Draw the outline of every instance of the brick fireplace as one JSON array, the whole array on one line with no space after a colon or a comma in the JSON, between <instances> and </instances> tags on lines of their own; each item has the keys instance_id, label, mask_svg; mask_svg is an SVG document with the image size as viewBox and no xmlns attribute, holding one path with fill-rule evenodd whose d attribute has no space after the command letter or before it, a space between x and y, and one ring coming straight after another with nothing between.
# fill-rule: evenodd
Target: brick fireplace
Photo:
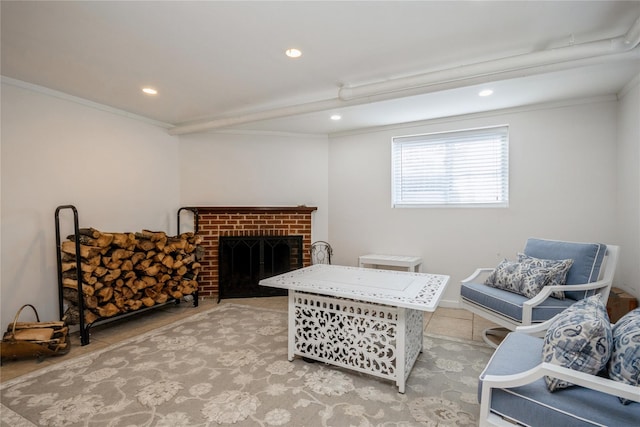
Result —
<instances>
[{"instance_id":1,"label":"brick fireplace","mask_svg":"<svg viewBox=\"0 0 640 427\"><path fill-rule=\"evenodd\" d=\"M303 266L311 265L310 253L312 214L318 208L305 206L285 207L251 207L211 206L209 207L195 207L183 208L197 212L197 219L198 233L202 238L202 245L204 249L204 257L201 262L202 269L198 276L199 288L199 296L207 298L217 298L219 294L219 251L220 237L227 236L231 237L240 236L302 236Z\"/></svg>"}]
</instances>

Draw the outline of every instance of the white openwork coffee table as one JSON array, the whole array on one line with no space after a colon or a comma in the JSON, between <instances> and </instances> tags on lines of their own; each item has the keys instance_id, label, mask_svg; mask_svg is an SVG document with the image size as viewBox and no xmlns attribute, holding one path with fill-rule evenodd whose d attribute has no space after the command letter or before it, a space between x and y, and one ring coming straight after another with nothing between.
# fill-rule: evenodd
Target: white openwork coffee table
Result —
<instances>
[{"instance_id":1,"label":"white openwork coffee table","mask_svg":"<svg viewBox=\"0 0 640 427\"><path fill-rule=\"evenodd\" d=\"M450 276L319 264L261 280L259 285L289 289L288 324L288 358L291 362L296 355L347 368L395 381L400 392L404 393L406 380L422 348L423 324L422 311L435 311Z\"/></svg>"}]
</instances>

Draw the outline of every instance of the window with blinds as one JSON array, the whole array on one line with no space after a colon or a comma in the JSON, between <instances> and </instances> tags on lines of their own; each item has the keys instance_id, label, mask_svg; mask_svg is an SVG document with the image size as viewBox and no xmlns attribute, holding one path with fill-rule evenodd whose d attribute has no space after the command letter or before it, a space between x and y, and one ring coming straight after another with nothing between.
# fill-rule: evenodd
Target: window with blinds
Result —
<instances>
[{"instance_id":1,"label":"window with blinds","mask_svg":"<svg viewBox=\"0 0 640 427\"><path fill-rule=\"evenodd\" d=\"M508 126L409 136L396 137L392 138L392 203L394 207L436 207L440 206L453 207L507 207L509 197Z\"/></svg>"}]
</instances>

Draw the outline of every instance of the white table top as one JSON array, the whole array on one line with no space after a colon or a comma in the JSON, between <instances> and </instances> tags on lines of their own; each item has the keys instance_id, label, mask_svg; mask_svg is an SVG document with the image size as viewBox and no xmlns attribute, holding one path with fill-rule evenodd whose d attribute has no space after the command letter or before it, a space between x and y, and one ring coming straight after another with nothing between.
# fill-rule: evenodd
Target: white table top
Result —
<instances>
[{"instance_id":1,"label":"white table top","mask_svg":"<svg viewBox=\"0 0 640 427\"><path fill-rule=\"evenodd\" d=\"M260 285L352 299L426 311L435 311L450 276L409 272L371 269L355 267L319 264L287 273L261 280Z\"/></svg>"}]
</instances>

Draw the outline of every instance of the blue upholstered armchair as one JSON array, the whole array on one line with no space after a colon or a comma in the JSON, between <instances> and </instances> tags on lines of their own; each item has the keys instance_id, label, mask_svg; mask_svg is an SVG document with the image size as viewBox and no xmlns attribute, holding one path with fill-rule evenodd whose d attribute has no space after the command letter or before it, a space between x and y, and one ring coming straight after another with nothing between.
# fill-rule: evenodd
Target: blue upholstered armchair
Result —
<instances>
[{"instance_id":1,"label":"blue upholstered armchair","mask_svg":"<svg viewBox=\"0 0 640 427\"><path fill-rule=\"evenodd\" d=\"M513 261L504 261L496 268L480 268L462 282L461 290L462 304L464 308L511 331L518 327L546 321L562 311L577 301L595 294L601 294L603 301L607 301L616 267L618 252L617 246L594 243L579 243L529 238L522 253L518 255L518 259ZM486 335L491 335L492 330L485 330L485 341L494 347L497 345Z\"/></svg>"},{"instance_id":2,"label":"blue upholstered armchair","mask_svg":"<svg viewBox=\"0 0 640 427\"><path fill-rule=\"evenodd\" d=\"M479 425L512 427L516 425L555 427L583 427L587 426L636 427L640 425L640 390L637 360L639 350L633 348L637 342L640 324L640 309L630 313L613 326L612 335L611 355L608 361L601 346L590 345L574 346L568 341L588 339L594 343L600 342L599 334L604 323L593 318L585 319L582 329L571 323L580 319L575 303L573 313L569 309L555 317L546 322L530 326L519 327L502 341L481 375L479 385L480 416ZM547 361L543 359L545 347L555 347L553 354L561 357ZM558 384L566 382L566 388L550 391L548 384ZM604 304L601 309L606 313L600 318L609 323ZM621 371L611 368L619 364L625 366L625 370ZM544 340L535 336L547 330ZM606 360L606 367L601 371L594 373ZM591 352L598 346L597 356ZM567 330L572 338L568 338L563 329ZM585 304L587 312L592 304Z\"/></svg>"}]
</instances>

